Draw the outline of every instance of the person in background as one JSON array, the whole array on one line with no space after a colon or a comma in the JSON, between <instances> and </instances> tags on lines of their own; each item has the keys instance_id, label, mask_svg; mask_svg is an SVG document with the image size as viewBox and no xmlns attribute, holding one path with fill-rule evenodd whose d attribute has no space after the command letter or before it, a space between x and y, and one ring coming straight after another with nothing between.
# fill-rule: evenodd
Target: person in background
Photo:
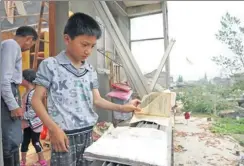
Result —
<instances>
[{"instance_id":1,"label":"person in background","mask_svg":"<svg viewBox=\"0 0 244 166\"><path fill-rule=\"evenodd\" d=\"M34 44L38 36L36 31L32 27L26 26L22 26L17 29L14 39L5 40L1 42L1 61L0 68L1 76L0 80L1 86L1 115L2 135L3 154L4 160L4 166L19 166L20 163L19 158L19 146L22 141L21 118L23 115L23 109L22 111L18 86L22 81L22 52L30 49Z\"/></svg>"},{"instance_id":2,"label":"person in background","mask_svg":"<svg viewBox=\"0 0 244 166\"><path fill-rule=\"evenodd\" d=\"M26 88L26 92L23 96L22 103L22 108L25 110L23 120L24 125L22 126L24 127L23 132L23 141L21 145L21 162L20 166L26 166L26 157L30 141L32 141L32 145L33 145L38 155L38 164L42 166L47 166L47 162L44 158L42 145L40 141L40 134L42 130L43 125L42 122L36 114L31 105L31 101L33 94L35 90L35 84L33 84L33 80L34 81L36 77L36 72L31 69L27 69L23 71L23 80L22 85Z\"/></svg>"},{"instance_id":3,"label":"person in background","mask_svg":"<svg viewBox=\"0 0 244 166\"><path fill-rule=\"evenodd\" d=\"M88 162L83 157L84 150L92 143L92 130L98 119L98 115L94 110L94 106L107 110L117 110L123 112L141 111L137 106L140 102L137 100L132 100L129 104L123 105L114 104L106 100L101 97L98 89L99 85L97 74L95 69L87 62L87 58L91 55L92 51L95 46L97 41L101 36L102 32L98 23L91 17L83 13L75 13L67 21L64 31L64 41L66 45L66 49L58 54L56 57L50 57L41 62L39 66L36 79L34 82L36 85L35 92L32 99L32 105L36 113L47 127L50 134L50 139L52 148L51 157L51 166L89 166ZM43 103L46 92L48 95L47 103L48 113Z\"/></svg>"},{"instance_id":4,"label":"person in background","mask_svg":"<svg viewBox=\"0 0 244 166\"><path fill-rule=\"evenodd\" d=\"M184 117L186 121L186 125L188 125L188 122L190 118L191 114L191 112L187 112L189 111L185 112L184 113Z\"/></svg>"}]
</instances>

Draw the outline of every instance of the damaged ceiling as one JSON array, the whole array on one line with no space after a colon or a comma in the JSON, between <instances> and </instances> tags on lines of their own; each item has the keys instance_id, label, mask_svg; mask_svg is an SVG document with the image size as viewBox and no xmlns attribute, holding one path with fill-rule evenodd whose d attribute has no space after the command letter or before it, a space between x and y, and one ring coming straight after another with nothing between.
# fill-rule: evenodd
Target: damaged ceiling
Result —
<instances>
[{"instance_id":1,"label":"damaged ceiling","mask_svg":"<svg viewBox=\"0 0 244 166\"><path fill-rule=\"evenodd\" d=\"M162 12L162 8L161 1L123 1L123 3L120 3L118 0L117 2L120 6L120 8L124 10L123 12L129 17L134 17L146 15L150 14L154 14Z\"/></svg>"},{"instance_id":2,"label":"damaged ceiling","mask_svg":"<svg viewBox=\"0 0 244 166\"><path fill-rule=\"evenodd\" d=\"M123 1L124 5L127 7L133 7L138 6L151 4L160 3L160 1Z\"/></svg>"}]
</instances>

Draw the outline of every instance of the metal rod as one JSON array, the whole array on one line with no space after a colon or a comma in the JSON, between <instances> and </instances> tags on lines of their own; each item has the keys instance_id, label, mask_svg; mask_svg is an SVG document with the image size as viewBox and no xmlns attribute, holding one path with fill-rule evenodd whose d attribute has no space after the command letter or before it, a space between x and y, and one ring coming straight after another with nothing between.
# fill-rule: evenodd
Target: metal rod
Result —
<instances>
[{"instance_id":1,"label":"metal rod","mask_svg":"<svg viewBox=\"0 0 244 166\"><path fill-rule=\"evenodd\" d=\"M157 40L161 40L165 38L163 37L160 37L156 38L149 38L141 39L131 40L131 44L133 42L141 42L146 41Z\"/></svg>"},{"instance_id":2,"label":"metal rod","mask_svg":"<svg viewBox=\"0 0 244 166\"><path fill-rule=\"evenodd\" d=\"M165 53L169 45L168 27L168 14L167 1L162 1L161 6L163 17L163 26L164 30L163 28L164 36L164 47ZM166 60L165 64L166 76L166 88L169 88L170 86L170 58L169 56Z\"/></svg>"},{"instance_id":3,"label":"metal rod","mask_svg":"<svg viewBox=\"0 0 244 166\"><path fill-rule=\"evenodd\" d=\"M162 58L159 66L153 78L150 89L152 92L157 82L159 76L166 62L167 58L168 58L172 48L175 42L175 40L171 40L171 41L164 54Z\"/></svg>"},{"instance_id":4,"label":"metal rod","mask_svg":"<svg viewBox=\"0 0 244 166\"><path fill-rule=\"evenodd\" d=\"M113 59L109 57L103 52L99 49L96 50L104 56L111 60L111 61L115 63L121 67L124 67L122 65L117 62Z\"/></svg>"}]
</instances>

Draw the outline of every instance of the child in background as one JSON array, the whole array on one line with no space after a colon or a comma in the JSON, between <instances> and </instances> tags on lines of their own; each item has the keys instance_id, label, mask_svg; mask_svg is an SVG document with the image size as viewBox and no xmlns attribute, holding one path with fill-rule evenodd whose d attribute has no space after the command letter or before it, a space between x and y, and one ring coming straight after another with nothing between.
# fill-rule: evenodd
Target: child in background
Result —
<instances>
[{"instance_id":1,"label":"child in background","mask_svg":"<svg viewBox=\"0 0 244 166\"><path fill-rule=\"evenodd\" d=\"M23 141L21 147L21 162L20 166L25 166L26 164L26 157L28 149L31 140L38 156L39 162L38 160L39 165L43 166L47 166L47 162L45 161L43 153L43 149L40 140L40 134L42 130L42 126L43 126L42 122L36 115L36 114L31 105L31 100L35 89L35 85L33 83L36 77L36 73L33 69L28 69L23 71L23 80L22 85L26 88L26 92L23 97L23 101L22 106L25 112L24 113L24 117L22 122L23 134Z\"/></svg>"},{"instance_id":2,"label":"child in background","mask_svg":"<svg viewBox=\"0 0 244 166\"><path fill-rule=\"evenodd\" d=\"M186 121L186 125L188 125L188 121L190 118L190 116L191 112L185 112L184 115Z\"/></svg>"}]
</instances>

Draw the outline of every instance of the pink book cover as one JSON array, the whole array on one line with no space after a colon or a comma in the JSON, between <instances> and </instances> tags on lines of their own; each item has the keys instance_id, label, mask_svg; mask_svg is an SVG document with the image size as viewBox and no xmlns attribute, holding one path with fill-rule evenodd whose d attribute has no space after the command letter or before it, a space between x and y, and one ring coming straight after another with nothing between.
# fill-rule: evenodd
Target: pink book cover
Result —
<instances>
[{"instance_id":1,"label":"pink book cover","mask_svg":"<svg viewBox=\"0 0 244 166\"><path fill-rule=\"evenodd\" d=\"M106 95L109 97L116 98L122 100L127 100L131 97L132 93L132 91L126 92L124 91L114 90L110 92Z\"/></svg>"}]
</instances>

